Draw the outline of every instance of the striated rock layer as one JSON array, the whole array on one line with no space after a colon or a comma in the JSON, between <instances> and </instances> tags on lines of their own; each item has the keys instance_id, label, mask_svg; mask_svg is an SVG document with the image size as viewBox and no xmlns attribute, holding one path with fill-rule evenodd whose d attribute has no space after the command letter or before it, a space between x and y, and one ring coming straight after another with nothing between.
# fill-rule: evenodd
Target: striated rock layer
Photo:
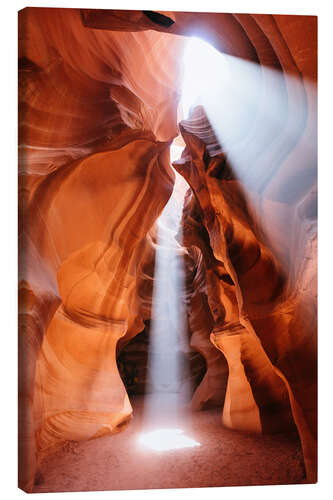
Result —
<instances>
[{"instance_id":1,"label":"striated rock layer","mask_svg":"<svg viewBox=\"0 0 333 500\"><path fill-rule=\"evenodd\" d=\"M215 270L215 277L207 275L208 299L215 322L211 338L214 345L223 352L228 362L229 374L222 419L224 424L235 429L269 432L290 428L296 424L302 443L308 481L316 480L317 385L316 310L316 203L316 19L288 16L240 16L236 17L247 33L263 66L254 90L261 89L252 111L252 126L247 125L246 109L236 107L236 118L231 114L209 115L215 127L210 133L204 110L197 108L188 120L181 123L180 127L186 146L181 160L173 164L190 184L194 196L184 213L184 231L192 234L193 218L200 232L191 243L202 249L207 268ZM278 104L275 123L267 122L265 112ZM220 128L225 132L227 150L215 140Z\"/></svg>"},{"instance_id":2,"label":"striated rock layer","mask_svg":"<svg viewBox=\"0 0 333 500\"><path fill-rule=\"evenodd\" d=\"M86 440L120 430L131 418L132 408L115 360L150 319L156 242L155 223L171 195L175 176L170 164L169 146L180 130L186 145L181 160L173 164L190 185L183 211L181 258L185 265L186 290L184 295L191 348L204 356L207 371L192 395L192 408L196 410L219 405L225 427L267 434L298 428L309 482L316 478L316 21L313 17L165 12L161 17L137 11L26 8L19 13L19 485L31 492L38 461L69 441ZM220 51L261 68L253 90L253 117L241 113L212 117L199 107L193 110L190 118L177 126L177 107L180 94L181 56L187 35L201 35ZM280 96L279 118L270 129L264 125L262 110L272 105L272 114L277 111L274 95ZM219 135L219 125L229 132L227 148ZM241 157L240 170L233 168ZM273 70L280 78L271 78Z\"/></svg>"},{"instance_id":3,"label":"striated rock layer","mask_svg":"<svg viewBox=\"0 0 333 500\"><path fill-rule=\"evenodd\" d=\"M22 310L20 398L22 409L20 413L20 485L26 489L32 488L36 460L70 440L88 439L113 431L131 416L132 409L116 366L115 348L119 338L138 334L143 327L138 290L141 271L145 257L151 253L151 239L147 235L171 194L174 180L169 160L169 143L176 134L178 52L182 44L181 40L153 32L112 34L88 29L83 26L79 10L29 8L20 12L19 74L20 152L20 287L23 295ZM24 373L29 370L29 382Z\"/></svg>"},{"instance_id":4,"label":"striated rock layer","mask_svg":"<svg viewBox=\"0 0 333 500\"><path fill-rule=\"evenodd\" d=\"M228 363L229 373L222 418L224 425L235 429L259 432L277 432L290 429L296 424L301 438L308 478L314 481L316 473L316 237L315 215L316 211L315 180L299 195L296 188L294 199L290 199L289 172L282 171L291 167L288 161L280 169L280 203L273 202L269 193L272 183L276 182L276 175L272 176L266 190L245 192L241 181L236 178L227 156L223 151L209 155L208 145L200 139L197 109L193 119L179 125L187 147L180 160L174 163L175 168L186 178L194 193L185 208L183 217L184 233L192 235L183 243L201 248L207 269L214 271L207 274L208 301L214 320L211 341L224 355ZM289 229L277 235L275 226L271 232L268 222L270 215L273 222L282 225L289 215ZM295 148L301 158L306 152L296 141ZM202 130L207 130L207 120L202 109ZM288 203L282 198L286 193L289 197Z\"/></svg>"}]
</instances>

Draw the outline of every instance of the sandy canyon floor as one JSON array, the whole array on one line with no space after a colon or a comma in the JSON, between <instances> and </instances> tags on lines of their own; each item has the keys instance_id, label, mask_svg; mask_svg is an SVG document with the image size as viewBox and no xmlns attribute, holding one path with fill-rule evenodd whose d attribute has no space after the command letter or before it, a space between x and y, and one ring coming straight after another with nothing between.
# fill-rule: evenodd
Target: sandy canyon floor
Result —
<instances>
[{"instance_id":1,"label":"sandy canyon floor","mask_svg":"<svg viewBox=\"0 0 333 500\"><path fill-rule=\"evenodd\" d=\"M144 396L131 398L133 409L133 417L129 425L120 433L85 442L69 443L61 450L46 459L40 465L34 492L89 491L164 488L190 488L216 486L288 484L301 483L305 481L304 465L298 436L293 434L280 434L263 436L237 432L221 427L221 409L184 413L178 418L177 427L182 429L185 435L200 443L200 446L166 451L154 451L143 446L139 441L140 435L148 430L144 417ZM160 422L161 428L175 427L175 423L159 416L155 426Z\"/></svg>"}]
</instances>

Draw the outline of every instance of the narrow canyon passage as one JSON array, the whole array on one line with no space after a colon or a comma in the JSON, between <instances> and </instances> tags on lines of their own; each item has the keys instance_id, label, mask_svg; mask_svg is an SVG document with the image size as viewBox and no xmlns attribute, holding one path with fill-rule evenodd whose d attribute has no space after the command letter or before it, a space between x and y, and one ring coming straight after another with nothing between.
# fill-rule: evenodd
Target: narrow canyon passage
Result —
<instances>
[{"instance_id":1,"label":"narrow canyon passage","mask_svg":"<svg viewBox=\"0 0 333 500\"><path fill-rule=\"evenodd\" d=\"M216 486L283 484L298 484L306 481L301 445L296 431L267 436L243 432L239 433L222 427L219 408L214 408L193 412L191 405L193 382L191 375L189 338L187 326L184 256L184 248L180 244L182 240L181 221L184 199L189 186L178 173L176 179L173 192L158 221L156 243L154 285L151 319L145 366L135 350L130 349L137 344L132 341L124 351L132 354L136 370L140 368L146 370L147 384L150 388L149 393L131 396L131 388L127 387L133 411L132 419L119 433L85 442L67 442L64 447L42 461L39 467L33 492L90 491L164 488L190 488ZM179 158L182 148L174 144L169 148L172 162ZM122 357L125 363L131 358Z\"/></svg>"},{"instance_id":2,"label":"narrow canyon passage","mask_svg":"<svg viewBox=\"0 0 333 500\"><path fill-rule=\"evenodd\" d=\"M28 492L272 484L314 483L317 479L317 66L317 20L312 16L28 8L19 12L19 487Z\"/></svg>"}]
</instances>

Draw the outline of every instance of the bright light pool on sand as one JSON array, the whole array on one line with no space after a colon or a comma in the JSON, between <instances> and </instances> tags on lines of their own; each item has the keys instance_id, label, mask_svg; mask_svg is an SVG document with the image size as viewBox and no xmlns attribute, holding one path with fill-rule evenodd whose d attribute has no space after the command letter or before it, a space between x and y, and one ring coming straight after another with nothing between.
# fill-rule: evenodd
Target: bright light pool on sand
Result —
<instances>
[{"instance_id":1,"label":"bright light pool on sand","mask_svg":"<svg viewBox=\"0 0 333 500\"><path fill-rule=\"evenodd\" d=\"M184 431L178 428L173 428L167 429L159 429L146 433L140 435L139 441L142 445L155 451L165 451L178 449L189 448L193 447L200 446L200 443L189 437L184 435Z\"/></svg>"}]
</instances>

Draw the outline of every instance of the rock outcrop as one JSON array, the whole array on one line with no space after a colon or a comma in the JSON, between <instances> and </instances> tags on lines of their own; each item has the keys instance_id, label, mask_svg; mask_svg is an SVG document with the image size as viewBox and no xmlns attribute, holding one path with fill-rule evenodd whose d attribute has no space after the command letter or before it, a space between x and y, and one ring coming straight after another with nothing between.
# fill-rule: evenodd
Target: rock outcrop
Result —
<instances>
[{"instance_id":1,"label":"rock outcrop","mask_svg":"<svg viewBox=\"0 0 333 500\"><path fill-rule=\"evenodd\" d=\"M307 159L302 135L295 137L292 150L296 166L291 166L289 158L280 164L277 172L270 176L263 190L255 163L250 164L256 183L252 182L251 189L239 179L221 145L217 147L215 133L207 133L207 118L202 108L193 112L193 118L181 123L180 127L186 146L181 159L173 163L175 168L185 177L192 189L194 198L184 210L184 234L192 234L188 244L201 248L207 268L213 270L207 276L208 301L214 320L214 326L211 336L212 343L223 352L228 363L229 375L222 420L224 424L235 429L259 432L276 432L292 428L295 422L301 438L308 477L314 479L316 471L316 292L316 179L291 188L289 183L303 157ZM315 127L311 110L304 124L304 132ZM279 201L272 199L272 186L278 182ZM282 230L287 216L289 226ZM230 155L233 159L236 155L232 150ZM200 130L204 131L200 139Z\"/></svg>"},{"instance_id":2,"label":"rock outcrop","mask_svg":"<svg viewBox=\"0 0 333 500\"><path fill-rule=\"evenodd\" d=\"M145 256L150 254L151 242L147 235L171 194L174 180L169 160L169 143L177 133L176 121L177 101L177 54L183 41L153 32L111 34L85 28L78 9L26 9L20 12L19 82L20 144L20 279L22 322L20 337L20 399L21 487L32 489L35 461L68 440L89 439L104 432L112 432L131 416L131 407L116 366L115 348L119 337L138 334L143 328L138 295L139 279Z\"/></svg>"}]
</instances>

